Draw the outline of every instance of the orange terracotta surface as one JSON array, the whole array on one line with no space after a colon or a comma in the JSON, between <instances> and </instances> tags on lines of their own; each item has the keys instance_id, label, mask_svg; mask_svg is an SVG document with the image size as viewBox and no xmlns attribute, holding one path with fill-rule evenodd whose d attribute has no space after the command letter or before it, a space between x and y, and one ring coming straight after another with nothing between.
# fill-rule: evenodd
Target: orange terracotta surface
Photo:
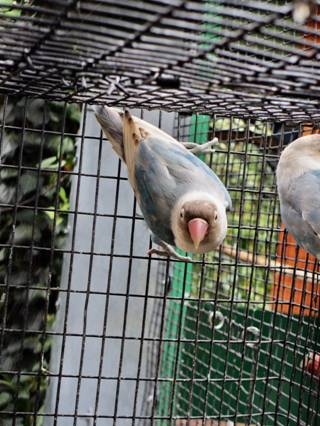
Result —
<instances>
[{"instance_id":1,"label":"orange terracotta surface","mask_svg":"<svg viewBox=\"0 0 320 426\"><path fill-rule=\"evenodd\" d=\"M311 42L318 44L320 43L320 35L318 34L308 34L304 35L304 38ZM320 28L320 23L312 19L309 19L307 23L307 27L311 28L314 30L319 30ZM313 13L319 17L320 15L320 6L316 6L314 9Z\"/></svg>"},{"instance_id":2,"label":"orange terracotta surface","mask_svg":"<svg viewBox=\"0 0 320 426\"><path fill-rule=\"evenodd\" d=\"M314 279L297 277L293 274L289 274L278 272L273 273L274 282L272 288L273 309L282 313L312 316L319 315L320 303L320 282L318 283L315 276ZM311 272L319 272L319 267L315 258L300 248L297 253L296 244L294 239L289 233L284 241L284 227L282 226L277 247L276 260L283 265Z\"/></svg>"},{"instance_id":3,"label":"orange terracotta surface","mask_svg":"<svg viewBox=\"0 0 320 426\"><path fill-rule=\"evenodd\" d=\"M276 272L273 274L274 282L272 290L273 309L278 312L290 314L313 316L318 316L320 309L320 284L315 277L311 279L298 278L293 275ZM300 248L297 254L296 243L292 235L288 234L284 242L284 226L282 226L278 241L276 259L279 262L284 266L289 266L297 268L301 270L306 270L310 272L318 272L319 268L316 259L301 248ZM304 136L317 133L320 133L320 129L315 130L312 126L304 126L303 133ZM320 35L314 41L320 42ZM314 25L314 20L307 25Z\"/></svg>"}]
</instances>

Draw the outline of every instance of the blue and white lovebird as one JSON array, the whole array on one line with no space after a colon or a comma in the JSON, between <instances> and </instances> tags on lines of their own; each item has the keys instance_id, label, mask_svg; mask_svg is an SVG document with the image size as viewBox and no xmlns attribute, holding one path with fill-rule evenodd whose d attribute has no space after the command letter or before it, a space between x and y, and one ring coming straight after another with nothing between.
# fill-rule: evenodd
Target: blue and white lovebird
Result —
<instances>
[{"instance_id":1,"label":"blue and white lovebird","mask_svg":"<svg viewBox=\"0 0 320 426\"><path fill-rule=\"evenodd\" d=\"M320 259L320 134L315 134L298 138L285 148L280 157L276 174L282 220L287 229L294 237L298 245L302 246L306 250L319 259Z\"/></svg>"},{"instance_id":2,"label":"blue and white lovebird","mask_svg":"<svg viewBox=\"0 0 320 426\"><path fill-rule=\"evenodd\" d=\"M180 256L175 250L174 246L191 253L205 253L219 247L225 238L227 230L227 219L226 210L231 208L231 199L224 185L211 169L193 154L181 143L158 128L134 116L127 109L124 113L116 109L104 106L95 106L95 113L105 135L112 145L114 150L127 165L128 177L145 220L152 233L153 241L160 246L162 250L152 249L149 253L170 256L181 260L190 261L189 257Z\"/></svg>"}]
</instances>

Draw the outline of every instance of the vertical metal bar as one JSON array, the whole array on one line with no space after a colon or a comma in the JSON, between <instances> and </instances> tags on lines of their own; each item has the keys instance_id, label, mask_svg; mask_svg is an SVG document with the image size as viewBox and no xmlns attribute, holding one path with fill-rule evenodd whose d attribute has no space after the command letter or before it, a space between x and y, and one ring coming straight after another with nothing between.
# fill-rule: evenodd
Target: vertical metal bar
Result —
<instances>
[{"instance_id":1,"label":"vertical metal bar","mask_svg":"<svg viewBox=\"0 0 320 426\"><path fill-rule=\"evenodd\" d=\"M74 213L72 232L71 243L70 263L69 267L65 310L64 314L64 318L62 338L62 343L60 355L60 362L58 376L58 380L56 394L56 400L54 412L53 417L53 426L58 426L59 414L59 407L60 397L61 383L65 350L66 339L67 329L67 321L69 309L70 299L71 291L70 293L71 285L73 268L74 254L74 250L76 238L77 221L78 217L79 198L80 192L81 176L83 156L83 149L87 112L87 104L84 107L82 118L82 127L80 141L79 164L77 179L76 190L76 195Z\"/></svg>"},{"instance_id":2,"label":"vertical metal bar","mask_svg":"<svg viewBox=\"0 0 320 426\"><path fill-rule=\"evenodd\" d=\"M238 265L237 260L240 249L240 245L241 223L243 216L243 208L245 193L241 190L240 200L239 217L239 221L237 225L238 229L237 234L237 239L235 261L233 276L233 282L230 297L230 307L228 320L229 328L227 334L226 357L230 350L231 336L231 330L232 318L236 304L234 295L235 297L237 279L237 275ZM244 182L245 174L246 176L247 166L248 144L245 144L245 147L243 155L243 169L242 182ZM219 407L219 413L221 413L224 400L225 388L225 382L223 382L222 387L221 395L221 399ZM232 132L232 123L233 117L230 117L229 133L228 137L229 147L231 142ZM247 139L249 132L249 127L247 123L245 126L245 136ZM224 369L226 369L227 363L227 357L224 360ZM237 413L234 413L235 421L237 418ZM224 377L226 380L226 375ZM240 386L240 383L237 385Z\"/></svg>"},{"instance_id":3,"label":"vertical metal bar","mask_svg":"<svg viewBox=\"0 0 320 426\"><path fill-rule=\"evenodd\" d=\"M143 308L143 312L141 332L139 337L140 345L138 359L138 364L136 382L135 390L134 395L134 400L132 418L132 425L134 426L136 422L137 412L138 393L141 380L142 355L143 355L144 342L146 326L146 318L148 302L149 289L150 285L151 260L151 259L151 257L148 261L148 265L146 279L146 285L144 297ZM149 250L152 246L151 241L150 239L149 246ZM147 403L146 398L144 400L145 405Z\"/></svg>"},{"instance_id":4,"label":"vertical metal bar","mask_svg":"<svg viewBox=\"0 0 320 426\"><path fill-rule=\"evenodd\" d=\"M30 259L28 275L29 276L31 287L32 285L32 276L33 254L34 239L35 225L36 219L38 212L38 206L40 189L41 164L43 157L43 152L45 140L45 132L47 112L47 106L46 102L44 102L42 115L43 113L42 121L41 138L37 171L37 184L34 209L34 214L32 226L32 236L30 250ZM39 368L37 376L37 388L34 407L33 416L33 426L36 426L38 406L40 401L40 390L41 378L44 373L42 363L44 355L44 345L46 337L46 333L47 319L49 300L50 288L50 280L48 279L46 294L46 303L43 315L44 315L44 323L42 335L39 339L41 342L41 346ZM55 246L51 246L51 250L50 254L52 260L53 259L54 247ZM55 226L53 226L52 233L52 240L54 240L54 234ZM29 300L27 295L27 300L26 302L28 311ZM60 179L57 177L57 181ZM23 350L21 347L21 351ZM57 198L58 200L58 193Z\"/></svg>"},{"instance_id":5,"label":"vertical metal bar","mask_svg":"<svg viewBox=\"0 0 320 426\"><path fill-rule=\"evenodd\" d=\"M163 334L165 330L165 319L167 299L167 292L164 286L163 288L164 292L163 297L163 302L161 316L160 328L159 333L160 339L158 347L158 351L157 355L155 368L154 387L152 398L152 406L150 420L151 424L155 424L154 423L157 417L156 409L158 401L158 387L157 389L158 383L160 370L161 356L163 348ZM165 282L167 282L169 276L170 266L170 261L168 260L166 261L165 276Z\"/></svg>"},{"instance_id":6,"label":"vertical metal bar","mask_svg":"<svg viewBox=\"0 0 320 426\"><path fill-rule=\"evenodd\" d=\"M142 324L140 336L140 344L138 358L138 362L136 382L135 390L134 395L133 409L132 418L132 426L136 425L137 408L139 388L141 378L142 358L145 341L144 340L146 328L146 324L148 301L149 290L150 284L151 262L151 257L149 257L148 262L146 278L146 285L144 294L143 309ZM144 393L145 397L144 399L144 403L147 404L147 395L148 394ZM152 246L151 237L149 240L149 250ZM160 110L159 123L161 125L161 112ZM143 111L141 111L140 117L143 118ZM145 381L145 389L147 388Z\"/></svg>"},{"instance_id":7,"label":"vertical metal bar","mask_svg":"<svg viewBox=\"0 0 320 426\"><path fill-rule=\"evenodd\" d=\"M2 355L4 347L4 342L6 325L8 309L9 295L9 281L7 277L5 284L3 288L4 295L3 308L3 314L1 327L0 344L0 360ZM5 135L6 113L7 113L8 97L4 96L3 111L1 130L0 149L0 163L2 166L2 153L3 143ZM14 212L15 217L17 212Z\"/></svg>"},{"instance_id":8,"label":"vertical metal bar","mask_svg":"<svg viewBox=\"0 0 320 426\"><path fill-rule=\"evenodd\" d=\"M90 297L91 281L94 255L95 239L97 216L97 210L98 204L101 162L102 146L103 142L101 137L99 143L97 171L95 189L94 204L93 217L90 250L89 264L87 281L86 294L84 306L83 319L83 323L81 344L80 355L80 361L78 373L77 382L75 405L73 424L73 426L76 426L77 422L79 401L80 396L81 384L83 369L84 358L84 354L86 343L87 325L88 313L88 309Z\"/></svg>"},{"instance_id":9,"label":"vertical metal bar","mask_svg":"<svg viewBox=\"0 0 320 426\"><path fill-rule=\"evenodd\" d=\"M113 425L116 426L117 418L118 405L119 395L123 364L124 348L126 329L128 317L128 309L130 292L130 288L132 267L132 261L134 238L135 223L136 207L136 199L134 199L133 211L132 216L132 222L130 240L129 259L127 279L127 284L125 297L124 316L123 326L121 340L119 365L117 379L115 404L114 408L113 419Z\"/></svg>"},{"instance_id":10,"label":"vertical metal bar","mask_svg":"<svg viewBox=\"0 0 320 426\"><path fill-rule=\"evenodd\" d=\"M11 278L13 265L14 247L14 241L15 231L17 220L20 182L22 173L23 154L25 138L26 119L28 103L28 98L24 98L23 121L23 125L21 135L21 142L19 151L18 168L18 174L16 182L15 200L14 204L13 215L12 229L10 241L10 252L8 266L8 272L7 277L9 287ZM19 386L17 387L14 393L13 402L13 411L12 426L16 426L17 416L17 405L19 389ZM17 381L18 385L20 384L21 366L17 373ZM10 289L8 287L8 299Z\"/></svg>"},{"instance_id":11,"label":"vertical metal bar","mask_svg":"<svg viewBox=\"0 0 320 426\"><path fill-rule=\"evenodd\" d=\"M117 224L117 215L119 200L120 181L121 167L121 163L119 159L118 165L116 181L115 204L114 203L113 219L111 235L111 241L109 263L109 267L107 280L106 295L106 301L104 318L103 323L103 329L101 346L99 367L98 376L97 392L96 394L94 411L93 416L93 425L96 426L100 392L101 384L101 380L103 364L103 356L105 348L106 338L107 323L109 310L109 305L110 299L109 297L112 279L113 261L115 241L116 228ZM102 140L102 132L100 132L100 144Z\"/></svg>"}]
</instances>

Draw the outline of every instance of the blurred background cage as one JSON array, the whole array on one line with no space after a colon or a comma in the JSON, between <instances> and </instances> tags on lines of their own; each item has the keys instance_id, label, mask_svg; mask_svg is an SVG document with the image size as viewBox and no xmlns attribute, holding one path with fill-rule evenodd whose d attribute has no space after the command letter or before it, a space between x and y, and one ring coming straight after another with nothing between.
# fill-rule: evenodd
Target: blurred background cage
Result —
<instances>
[{"instance_id":1,"label":"blurred background cage","mask_svg":"<svg viewBox=\"0 0 320 426\"><path fill-rule=\"evenodd\" d=\"M99 425L205 425L320 425L319 400L320 355L318 262L296 245L281 223L275 179L276 163L284 147L298 136L320 132L319 9L318 2L209 0L205 1L159 0L137 1L119 0L10 0L0 1L0 151L1 155L0 186L0 425L34 426ZM221 249L195 258L194 264L147 256L152 242L128 183L125 168L104 139L94 116L92 105L101 103L130 108L135 114L167 131L179 140L203 143L217 136L216 152L201 157L225 183L233 201L233 209L228 215L228 235Z\"/></svg>"}]
</instances>

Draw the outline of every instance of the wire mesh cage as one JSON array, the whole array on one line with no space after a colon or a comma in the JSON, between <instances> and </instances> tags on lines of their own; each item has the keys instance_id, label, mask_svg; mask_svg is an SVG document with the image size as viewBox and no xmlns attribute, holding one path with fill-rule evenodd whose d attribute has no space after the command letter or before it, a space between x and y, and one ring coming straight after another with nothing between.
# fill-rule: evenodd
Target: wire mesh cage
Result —
<instances>
[{"instance_id":1,"label":"wire mesh cage","mask_svg":"<svg viewBox=\"0 0 320 426\"><path fill-rule=\"evenodd\" d=\"M0 1L0 123L1 127L0 236L0 425L181 425L319 425L319 363L320 359L318 261L299 247L281 223L275 173L280 154L289 143L300 136L319 132L319 7L317 2L208 0L199 2L154 0L140 2L99 0ZM234 208L228 214L228 234L220 248L203 256L195 255L193 264L146 255L153 243L129 184L125 165L117 158L100 130L91 105L98 103L130 108L136 115L157 126L181 141L201 144L217 136L215 151L200 156L216 173L229 190ZM299 14L299 4L305 4L307 13L304 19Z\"/></svg>"}]
</instances>

